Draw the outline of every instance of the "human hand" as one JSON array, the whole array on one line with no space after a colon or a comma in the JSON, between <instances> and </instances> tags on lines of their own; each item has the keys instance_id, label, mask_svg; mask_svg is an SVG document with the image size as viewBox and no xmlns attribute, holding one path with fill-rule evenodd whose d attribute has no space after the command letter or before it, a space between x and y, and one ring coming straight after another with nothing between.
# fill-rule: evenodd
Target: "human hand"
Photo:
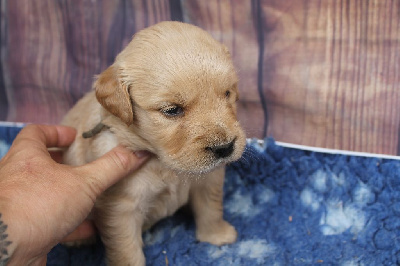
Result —
<instances>
[{"instance_id":1,"label":"human hand","mask_svg":"<svg viewBox=\"0 0 400 266\"><path fill-rule=\"evenodd\" d=\"M97 197L106 189L139 167L149 157L142 153L138 156L125 148L118 146L94 162L78 167L74 167L60 164L53 160L47 148L69 146L74 140L76 132L73 128L60 126L28 125L20 133L14 141L9 151L0 162L0 265L8 261L9 265L45 265L47 253L58 243L82 223L91 210Z\"/></svg>"}]
</instances>

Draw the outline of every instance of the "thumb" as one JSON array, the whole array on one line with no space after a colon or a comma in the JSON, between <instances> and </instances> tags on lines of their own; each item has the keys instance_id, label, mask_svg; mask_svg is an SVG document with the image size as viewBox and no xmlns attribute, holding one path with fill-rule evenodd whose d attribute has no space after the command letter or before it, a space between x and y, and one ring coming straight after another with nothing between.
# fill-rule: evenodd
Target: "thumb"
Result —
<instances>
[{"instance_id":1,"label":"thumb","mask_svg":"<svg viewBox=\"0 0 400 266\"><path fill-rule=\"evenodd\" d=\"M79 170L83 171L87 177L91 177L87 179L95 194L99 195L108 188L140 167L149 157L150 153L146 151L133 152L121 146L117 146L106 154L94 161L88 164L79 167Z\"/></svg>"}]
</instances>

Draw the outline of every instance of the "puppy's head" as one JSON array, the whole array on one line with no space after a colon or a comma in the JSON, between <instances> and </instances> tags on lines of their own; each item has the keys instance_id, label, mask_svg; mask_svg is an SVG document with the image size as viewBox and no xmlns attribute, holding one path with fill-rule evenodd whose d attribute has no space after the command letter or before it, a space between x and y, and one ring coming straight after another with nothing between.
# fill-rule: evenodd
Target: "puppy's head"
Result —
<instances>
[{"instance_id":1,"label":"puppy's head","mask_svg":"<svg viewBox=\"0 0 400 266\"><path fill-rule=\"evenodd\" d=\"M129 44L117 57L115 63L101 74L95 83L96 95L98 100L109 112L118 117L132 130L148 143L152 152L156 153L162 162L173 169L194 173L207 172L218 166L239 159L245 146L245 136L236 117L236 102L238 98L238 80L228 49L212 38L209 34L197 27L179 22L163 22L137 33Z\"/></svg>"}]
</instances>

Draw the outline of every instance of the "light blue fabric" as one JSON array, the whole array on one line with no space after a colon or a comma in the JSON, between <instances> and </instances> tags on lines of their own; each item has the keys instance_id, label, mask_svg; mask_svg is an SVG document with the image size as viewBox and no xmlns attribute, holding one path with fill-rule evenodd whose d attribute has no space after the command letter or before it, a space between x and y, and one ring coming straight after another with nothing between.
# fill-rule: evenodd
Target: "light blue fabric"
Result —
<instances>
[{"instance_id":1,"label":"light blue fabric","mask_svg":"<svg viewBox=\"0 0 400 266\"><path fill-rule=\"evenodd\" d=\"M22 125L20 124L16 124L8 123L2 124L0 121L0 158L1 158L6 154L10 147L12 142L17 134L18 134L22 127Z\"/></svg>"},{"instance_id":2,"label":"light blue fabric","mask_svg":"<svg viewBox=\"0 0 400 266\"><path fill-rule=\"evenodd\" d=\"M0 140L0 158L1 158L6 154L10 147L10 146L6 141L2 140Z\"/></svg>"}]
</instances>

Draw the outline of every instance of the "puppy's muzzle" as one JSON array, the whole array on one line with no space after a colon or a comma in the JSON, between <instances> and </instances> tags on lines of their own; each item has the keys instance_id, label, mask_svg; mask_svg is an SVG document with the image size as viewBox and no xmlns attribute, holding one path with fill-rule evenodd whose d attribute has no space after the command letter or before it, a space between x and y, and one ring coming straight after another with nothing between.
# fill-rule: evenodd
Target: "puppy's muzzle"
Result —
<instances>
[{"instance_id":1,"label":"puppy's muzzle","mask_svg":"<svg viewBox=\"0 0 400 266\"><path fill-rule=\"evenodd\" d=\"M209 147L206 147L206 150L212 152L217 159L222 159L228 157L232 154L234 150L234 146L236 139L236 137L234 140L229 143L221 145Z\"/></svg>"}]
</instances>

